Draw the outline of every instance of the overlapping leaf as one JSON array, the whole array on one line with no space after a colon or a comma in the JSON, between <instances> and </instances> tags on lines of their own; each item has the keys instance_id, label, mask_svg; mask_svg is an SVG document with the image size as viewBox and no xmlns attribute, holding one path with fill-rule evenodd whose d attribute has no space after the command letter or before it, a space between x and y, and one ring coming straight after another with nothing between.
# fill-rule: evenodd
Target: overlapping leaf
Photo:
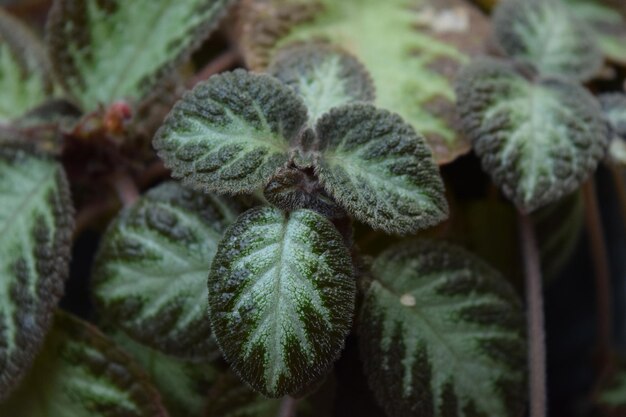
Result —
<instances>
[{"instance_id":1,"label":"overlapping leaf","mask_svg":"<svg viewBox=\"0 0 626 417\"><path fill-rule=\"evenodd\" d=\"M524 336L524 316L521 305L514 292L500 275L481 261L463 250L443 243L423 241L405 243L389 248L376 259L372 268L372 280L366 293L359 322L359 344L368 379L378 399L390 416L519 416L524 408L526 346Z\"/></svg>"},{"instance_id":2,"label":"overlapping leaf","mask_svg":"<svg viewBox=\"0 0 626 417\"><path fill-rule=\"evenodd\" d=\"M67 182L62 168L59 163L9 147L0 147L0 238L0 328L0 400L8 395L27 371L39 349L50 323L52 312L63 291L64 280L67 276L70 253L70 241L73 225L73 211Z\"/></svg>"},{"instance_id":3,"label":"overlapping leaf","mask_svg":"<svg viewBox=\"0 0 626 417\"><path fill-rule=\"evenodd\" d=\"M48 27L49 43L53 64L61 82L86 111L96 110L99 105L106 105L117 100L126 100L135 103L152 93L157 83L167 76L174 67L188 57L190 52L213 30L233 0L193 0L187 1L165 0L161 1L143 0L56 0L50 14Z\"/></svg>"},{"instance_id":4,"label":"overlapping leaf","mask_svg":"<svg viewBox=\"0 0 626 417\"><path fill-rule=\"evenodd\" d=\"M608 141L608 131L596 101L587 91L573 82L554 80L543 80L531 81L516 73L513 67L500 61L486 59L477 62L468 67L459 78L457 85L458 107L464 128L474 145L474 149L481 159L483 167L504 192L521 209L529 212L574 191L596 167L598 162L604 155Z\"/></svg>"},{"instance_id":5,"label":"overlapping leaf","mask_svg":"<svg viewBox=\"0 0 626 417\"><path fill-rule=\"evenodd\" d=\"M170 182L153 189L133 206L123 212L107 231L96 261L93 277L93 284L97 302L108 319L121 327L132 337L162 351L185 357L206 357L211 354L210 328L206 312L208 307L206 282L208 271L222 233L238 214L237 207L225 199L209 194L203 195Z\"/></svg>"},{"instance_id":6,"label":"overlapping leaf","mask_svg":"<svg viewBox=\"0 0 626 417\"><path fill-rule=\"evenodd\" d=\"M310 210L299 210L286 215L274 208L263 207L247 211L228 229L214 259L209 278L209 313L213 330L224 355L236 372L257 391L271 397L297 393L325 373L339 354L351 324L354 306L355 288L351 259L340 235L324 217Z\"/></svg>"},{"instance_id":7,"label":"overlapping leaf","mask_svg":"<svg viewBox=\"0 0 626 417\"><path fill-rule=\"evenodd\" d=\"M17 391L5 402L0 404L1 415L28 417L167 417L158 393L149 383L145 374L131 359L93 326L63 313L55 315L55 323L29 375Z\"/></svg>"},{"instance_id":8,"label":"overlapping leaf","mask_svg":"<svg viewBox=\"0 0 626 417\"><path fill-rule=\"evenodd\" d=\"M407 124L399 116L369 105L355 104L335 109L323 117L317 125L316 130L321 142L323 156L317 169L319 177L326 190L350 213L373 228L383 230L389 233L407 234L433 225L445 219L448 210L441 179L426 142Z\"/></svg>"}]
</instances>

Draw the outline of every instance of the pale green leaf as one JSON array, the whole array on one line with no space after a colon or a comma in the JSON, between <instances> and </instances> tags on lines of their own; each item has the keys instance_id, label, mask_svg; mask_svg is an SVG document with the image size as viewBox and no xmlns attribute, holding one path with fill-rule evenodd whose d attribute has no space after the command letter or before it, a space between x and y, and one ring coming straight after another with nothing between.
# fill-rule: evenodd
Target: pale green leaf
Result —
<instances>
[{"instance_id":1,"label":"pale green leaf","mask_svg":"<svg viewBox=\"0 0 626 417\"><path fill-rule=\"evenodd\" d=\"M73 209L65 174L59 163L3 145L0 149L0 355L0 400L6 396L28 370L34 357L39 350L44 337L50 325L52 313L63 292L64 281L68 274L68 266L70 255L70 242L73 226Z\"/></svg>"},{"instance_id":2,"label":"pale green leaf","mask_svg":"<svg viewBox=\"0 0 626 417\"><path fill-rule=\"evenodd\" d=\"M448 209L442 181L430 150L422 136L417 133L397 115L368 105L354 104L334 109L320 120L316 127L317 134L321 141L323 156L316 171L325 189L354 217L376 229L391 233L406 234L435 225L447 217Z\"/></svg>"},{"instance_id":3,"label":"pale green leaf","mask_svg":"<svg viewBox=\"0 0 626 417\"><path fill-rule=\"evenodd\" d=\"M366 292L359 321L359 342L366 373L377 398L391 417L426 416L520 416L524 411L526 387L525 381L526 345L524 335L524 316L521 304L513 290L499 274L479 259L457 247L434 241L416 241L396 245L379 255L372 267L372 280Z\"/></svg>"},{"instance_id":4,"label":"pale green leaf","mask_svg":"<svg viewBox=\"0 0 626 417\"><path fill-rule=\"evenodd\" d=\"M224 230L239 214L238 208L223 198L208 194L202 194L186 189L175 183L169 182L152 189L133 206L124 210L106 232L97 257L93 274L93 286L97 303L102 313L108 320L124 329L132 337L154 348L177 356L206 358L212 354L211 330L206 312L208 308L206 281L210 265Z\"/></svg>"},{"instance_id":5,"label":"pale green leaf","mask_svg":"<svg viewBox=\"0 0 626 417\"><path fill-rule=\"evenodd\" d=\"M118 100L125 100L136 103L154 91L158 83L168 76L175 67L186 59L189 55L216 26L233 0L156 0L55 0L48 22L48 44L55 70L66 89L86 111L94 111L101 105L107 105Z\"/></svg>"},{"instance_id":6,"label":"pale green leaf","mask_svg":"<svg viewBox=\"0 0 626 417\"><path fill-rule=\"evenodd\" d=\"M37 417L167 417L158 393L149 383L145 374L130 358L96 328L89 324L64 313L55 314L55 323L46 340L42 351L36 360L30 373L15 393L5 402L0 404L0 414L4 416Z\"/></svg>"},{"instance_id":7,"label":"pale green leaf","mask_svg":"<svg viewBox=\"0 0 626 417\"><path fill-rule=\"evenodd\" d=\"M323 375L338 356L351 325L355 299L355 285L350 255L341 236L326 218L310 210L300 210L287 214L270 207L261 207L246 212L227 230L214 259L209 277L209 313L213 330L227 360L238 374L257 391L271 397L297 393Z\"/></svg>"},{"instance_id":8,"label":"pale green leaf","mask_svg":"<svg viewBox=\"0 0 626 417\"><path fill-rule=\"evenodd\" d=\"M270 76L248 73L244 69L212 76L207 82L200 84L178 102L166 119L165 123L156 134L154 145L174 176L193 188L209 191L234 193L251 192L265 185L277 169L287 163L289 143L297 138L306 121L306 107L291 89Z\"/></svg>"},{"instance_id":9,"label":"pale green leaf","mask_svg":"<svg viewBox=\"0 0 626 417\"><path fill-rule=\"evenodd\" d=\"M540 79L531 81L518 74L512 66L502 61L484 59L471 64L460 76L457 83L458 109L465 131L474 144L474 150L481 159L483 167L502 190L521 209L528 212L554 201L574 191L595 169L599 161L605 154L609 133L596 100L587 90L572 82L553 79Z\"/></svg>"},{"instance_id":10,"label":"pale green leaf","mask_svg":"<svg viewBox=\"0 0 626 417\"><path fill-rule=\"evenodd\" d=\"M534 67L541 75L564 77L577 81L584 81L596 75L602 64L602 53L592 33L584 23L577 20L566 5L560 0L503 0L495 10L493 19L495 43L510 57Z\"/></svg>"}]
</instances>

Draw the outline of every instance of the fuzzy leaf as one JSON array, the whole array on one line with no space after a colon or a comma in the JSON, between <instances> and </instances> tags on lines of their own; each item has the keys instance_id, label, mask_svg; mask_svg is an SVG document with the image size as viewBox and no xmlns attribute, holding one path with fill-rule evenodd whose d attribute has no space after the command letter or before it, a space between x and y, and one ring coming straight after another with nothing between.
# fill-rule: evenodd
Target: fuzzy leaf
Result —
<instances>
[{"instance_id":1,"label":"fuzzy leaf","mask_svg":"<svg viewBox=\"0 0 626 417\"><path fill-rule=\"evenodd\" d=\"M621 93L606 93L598 97L604 116L608 123L611 131L611 140L609 148L609 157L614 162L622 165L626 165L626 95Z\"/></svg>"},{"instance_id":2,"label":"fuzzy leaf","mask_svg":"<svg viewBox=\"0 0 626 417\"><path fill-rule=\"evenodd\" d=\"M227 230L213 262L209 279L209 316L218 342L227 360L238 374L257 391L271 397L297 393L325 373L339 354L351 325L355 299L355 285L350 255L340 235L326 218L310 210L299 210L286 215L272 207L261 207L246 212Z\"/></svg>"},{"instance_id":3,"label":"fuzzy leaf","mask_svg":"<svg viewBox=\"0 0 626 417\"><path fill-rule=\"evenodd\" d=\"M205 195L186 189L175 183L169 182L151 190L133 206L123 212L107 231L97 258L93 275L93 283L96 299L104 315L112 322L124 329L130 336L154 348L177 356L206 358L211 352L210 328L206 313L208 307L206 281L210 264L217 249L217 245L227 225L234 221L240 210L224 199L213 195Z\"/></svg>"},{"instance_id":4,"label":"fuzzy leaf","mask_svg":"<svg viewBox=\"0 0 626 417\"><path fill-rule=\"evenodd\" d=\"M397 115L368 105L354 104L335 109L321 119L316 127L317 133L321 140L323 154L318 171L319 178L330 195L351 214L372 227L389 233L406 234L434 225L446 218L448 209L442 182L430 151L423 138Z\"/></svg>"},{"instance_id":5,"label":"fuzzy leaf","mask_svg":"<svg viewBox=\"0 0 626 417\"><path fill-rule=\"evenodd\" d=\"M161 404L159 394L149 383L145 374L125 353L120 350L96 328L89 324L64 313L58 313L52 330L46 339L44 347L27 378L15 393L7 402L0 404L1 414L23 417L167 417L166 412Z\"/></svg>"},{"instance_id":6,"label":"fuzzy leaf","mask_svg":"<svg viewBox=\"0 0 626 417\"><path fill-rule=\"evenodd\" d=\"M166 0L159 1L145 0L56 0L50 13L48 25L48 41L54 68L65 88L86 111L96 110L100 105L106 105L118 100L126 100L136 103L154 91L156 85L170 74L173 69L185 59L216 26L233 0L190 0L186 1Z\"/></svg>"},{"instance_id":7,"label":"fuzzy leaf","mask_svg":"<svg viewBox=\"0 0 626 417\"><path fill-rule=\"evenodd\" d=\"M438 163L447 163L469 150L469 142L458 132L454 108L455 97L453 83L458 71L473 55L482 52L489 32L489 22L481 12L464 0L314 0L247 0L242 3L242 20L243 34L240 40L246 62L254 69L264 69L280 48L300 42L314 40L329 43L354 55L370 71L376 90L376 105L398 113L417 130L424 134Z\"/></svg>"},{"instance_id":8,"label":"fuzzy leaf","mask_svg":"<svg viewBox=\"0 0 626 417\"><path fill-rule=\"evenodd\" d=\"M602 64L602 54L592 34L584 23L577 20L566 5L560 0L503 0L496 9L493 19L495 43L509 56L535 68L543 75L550 76L568 77L576 81L583 81L595 76Z\"/></svg>"},{"instance_id":9,"label":"fuzzy leaf","mask_svg":"<svg viewBox=\"0 0 626 417\"><path fill-rule=\"evenodd\" d=\"M474 149L482 161L483 168L491 175L493 180L520 209L529 212L574 191L595 169L598 162L604 155L608 140L608 131L596 101L586 90L573 82L554 80L539 80L532 82L516 73L513 67L501 61L485 59L473 63L460 75L457 85L459 100L458 109L466 132L474 144Z\"/></svg>"},{"instance_id":10,"label":"fuzzy leaf","mask_svg":"<svg viewBox=\"0 0 626 417\"><path fill-rule=\"evenodd\" d=\"M224 193L251 192L265 185L275 171L287 162L289 142L295 140L306 121L306 107L291 89L270 76L247 73L244 69L212 76L207 82L200 84L178 102L166 119L165 123L156 134L154 145L174 176L193 188Z\"/></svg>"},{"instance_id":11,"label":"fuzzy leaf","mask_svg":"<svg viewBox=\"0 0 626 417\"><path fill-rule=\"evenodd\" d=\"M0 347L0 400L4 399L28 370L50 325L52 313L63 292L64 282L68 274L68 266L70 255L70 243L73 226L73 209L65 174L60 164L10 147L0 147L0 255Z\"/></svg>"},{"instance_id":12,"label":"fuzzy leaf","mask_svg":"<svg viewBox=\"0 0 626 417\"><path fill-rule=\"evenodd\" d=\"M375 95L373 83L368 72L356 58L337 48L333 48L322 44L308 43L310 44L300 44L277 51L268 72L294 89L303 100L308 110L309 120L309 126L313 127L318 119L333 108L349 103L360 102L373 102Z\"/></svg>"},{"instance_id":13,"label":"fuzzy leaf","mask_svg":"<svg viewBox=\"0 0 626 417\"><path fill-rule=\"evenodd\" d=\"M479 259L459 248L441 242L420 241L401 244L390 248L377 258L372 267L372 280L366 292L359 322L359 342L366 373L377 398L390 416L520 416L525 405L525 380L526 346L524 336L524 315L520 303L513 290L500 275Z\"/></svg>"}]
</instances>

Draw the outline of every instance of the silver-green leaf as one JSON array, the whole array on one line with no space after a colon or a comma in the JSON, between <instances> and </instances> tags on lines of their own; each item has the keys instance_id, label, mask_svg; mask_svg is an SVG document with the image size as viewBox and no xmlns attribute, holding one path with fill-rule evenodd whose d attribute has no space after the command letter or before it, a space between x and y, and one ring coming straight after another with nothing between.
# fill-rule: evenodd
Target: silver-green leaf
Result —
<instances>
[{"instance_id":1,"label":"silver-green leaf","mask_svg":"<svg viewBox=\"0 0 626 417\"><path fill-rule=\"evenodd\" d=\"M604 116L608 123L611 131L611 139L609 147L609 156L612 161L618 164L626 165L626 94L620 93L605 93L598 97Z\"/></svg>"},{"instance_id":2,"label":"silver-green leaf","mask_svg":"<svg viewBox=\"0 0 626 417\"><path fill-rule=\"evenodd\" d=\"M148 0L55 0L49 16L48 29L48 42L54 68L60 80L66 89L86 111L94 111L101 105L107 105L117 100L125 100L136 103L154 91L156 85L170 74L209 34L216 26L233 0L189 0L185 1L167 0L156 1Z\"/></svg>"},{"instance_id":3,"label":"silver-green leaf","mask_svg":"<svg viewBox=\"0 0 626 417\"><path fill-rule=\"evenodd\" d=\"M502 61L483 59L472 64L465 69L457 81L458 109L464 129L473 143L475 152L481 158L483 167L502 190L523 211L530 212L576 190L585 179L594 171L600 159L604 156L608 141L608 129L597 102L589 92L577 84L569 81L552 79L529 80L516 72L512 66Z\"/></svg>"},{"instance_id":4,"label":"silver-green leaf","mask_svg":"<svg viewBox=\"0 0 626 417\"><path fill-rule=\"evenodd\" d=\"M399 417L460 416L520 416L525 406L525 380L526 346L524 335L524 316L520 301L505 279L478 258L461 249L442 242L418 241L401 243L386 250L373 262L371 282L367 288L359 320L359 340L361 355L369 382L378 400L390 416Z\"/></svg>"},{"instance_id":5,"label":"silver-green leaf","mask_svg":"<svg viewBox=\"0 0 626 417\"><path fill-rule=\"evenodd\" d=\"M208 308L206 281L210 265L224 230L239 214L239 208L224 198L192 191L173 182L169 182L152 189L133 206L124 210L105 235L95 263L93 275L93 286L96 300L103 314L108 320L124 329L133 338L161 351L182 357L205 358L213 353L210 327L206 312Z\"/></svg>"},{"instance_id":6,"label":"silver-green leaf","mask_svg":"<svg viewBox=\"0 0 626 417\"><path fill-rule=\"evenodd\" d=\"M183 183L197 189L225 193L236 193L251 192L265 185L278 168L284 165L288 159L289 143L297 139L307 119L307 108L291 89L268 75L252 74L241 69L213 76L206 82L198 85L179 102L174 107L157 133L154 142L155 147L174 177L182 179Z\"/></svg>"},{"instance_id":7,"label":"silver-green leaf","mask_svg":"<svg viewBox=\"0 0 626 417\"><path fill-rule=\"evenodd\" d=\"M8 146L0 147L0 263L0 400L6 397L28 370L42 343L51 321L53 311L63 292L64 282L68 274L71 235L73 228L73 210L67 181L62 166L56 162Z\"/></svg>"},{"instance_id":8,"label":"silver-green leaf","mask_svg":"<svg viewBox=\"0 0 626 417\"><path fill-rule=\"evenodd\" d=\"M299 210L286 214L272 207L262 207L247 211L227 230L213 262L209 279L209 313L213 330L226 359L240 376L256 390L271 398L297 393L323 375L338 356L351 325L355 300L355 285L351 258L340 234L326 218L310 210Z\"/></svg>"},{"instance_id":9,"label":"silver-green leaf","mask_svg":"<svg viewBox=\"0 0 626 417\"><path fill-rule=\"evenodd\" d=\"M561 0L503 0L495 10L493 20L495 42L508 56L533 67L543 75L566 77L576 81L584 81L597 74L602 64L603 55L592 33L587 26L576 18Z\"/></svg>"},{"instance_id":10,"label":"silver-green leaf","mask_svg":"<svg viewBox=\"0 0 626 417\"><path fill-rule=\"evenodd\" d=\"M321 182L330 195L354 217L376 229L390 233L407 234L434 225L447 218L448 210L442 181L430 150L423 137L397 115L365 104L353 104L336 108L321 118L316 127L317 134L320 139L323 155L316 170Z\"/></svg>"}]
</instances>

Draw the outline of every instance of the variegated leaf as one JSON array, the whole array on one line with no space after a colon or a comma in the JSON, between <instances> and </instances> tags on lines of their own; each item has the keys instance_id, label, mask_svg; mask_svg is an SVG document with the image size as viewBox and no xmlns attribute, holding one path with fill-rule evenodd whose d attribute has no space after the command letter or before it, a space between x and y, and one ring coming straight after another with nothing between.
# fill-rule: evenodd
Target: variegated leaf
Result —
<instances>
[{"instance_id":1,"label":"variegated leaf","mask_svg":"<svg viewBox=\"0 0 626 417\"><path fill-rule=\"evenodd\" d=\"M525 381L526 345L524 335L524 316L520 302L504 278L479 259L459 248L436 241L416 241L393 246L378 256L372 267L372 280L366 292L359 321L359 342L366 373L377 398L390 416L399 417L460 416L520 416L525 408Z\"/></svg>"},{"instance_id":2,"label":"variegated leaf","mask_svg":"<svg viewBox=\"0 0 626 417\"><path fill-rule=\"evenodd\" d=\"M436 224L447 217L448 209L441 178L425 140L397 115L362 104L354 104L334 109L320 120L316 127L323 154L317 173L324 187L337 202L358 219L374 228L390 233L407 234Z\"/></svg>"},{"instance_id":3,"label":"variegated leaf","mask_svg":"<svg viewBox=\"0 0 626 417\"><path fill-rule=\"evenodd\" d=\"M297 393L323 375L339 354L351 324L355 299L355 285L350 255L340 235L326 218L310 210L297 210L287 215L272 207L262 207L247 211L227 230L213 262L209 279L209 313L214 333L227 360L238 374L257 391L271 397Z\"/></svg>"},{"instance_id":4,"label":"variegated leaf","mask_svg":"<svg viewBox=\"0 0 626 417\"><path fill-rule=\"evenodd\" d=\"M474 149L482 161L483 167L509 198L513 200L520 209L530 212L576 190L585 179L594 171L600 159L604 156L608 141L608 130L596 100L584 88L572 82L552 79L529 80L516 72L512 66L502 61L484 59L471 64L461 75L457 83L458 109L466 132L474 144Z\"/></svg>"},{"instance_id":5,"label":"variegated leaf","mask_svg":"<svg viewBox=\"0 0 626 417\"><path fill-rule=\"evenodd\" d=\"M89 324L60 311L55 317L55 323L30 373L16 392L5 402L0 404L0 414L4 416L36 417L167 417L158 393L149 383L146 375L130 358L96 328Z\"/></svg>"},{"instance_id":6,"label":"variegated leaf","mask_svg":"<svg viewBox=\"0 0 626 417\"><path fill-rule=\"evenodd\" d=\"M48 22L49 48L56 73L68 92L75 98L85 111L92 111L118 100L126 100L134 104L153 92L158 83L168 76L175 67L186 59L189 55L214 28L233 0L190 0L186 1L166 0L157 1L147 0L55 0Z\"/></svg>"},{"instance_id":7,"label":"variegated leaf","mask_svg":"<svg viewBox=\"0 0 626 417\"><path fill-rule=\"evenodd\" d=\"M598 96L605 119L609 122L611 133L611 140L609 148L609 156L611 160L619 164L626 165L626 94L618 93L606 93Z\"/></svg>"},{"instance_id":8,"label":"variegated leaf","mask_svg":"<svg viewBox=\"0 0 626 417\"><path fill-rule=\"evenodd\" d=\"M156 135L154 145L174 176L193 188L224 193L234 193L251 192L265 185L275 171L287 162L289 143L295 140L306 122L307 108L291 89L270 76L249 73L243 70L234 71L213 76L206 82L198 85L175 106Z\"/></svg>"},{"instance_id":9,"label":"variegated leaf","mask_svg":"<svg viewBox=\"0 0 626 417\"><path fill-rule=\"evenodd\" d=\"M110 227L105 235L97 257L93 274L93 285L97 302L103 314L108 320L124 329L132 337L154 348L177 356L206 358L212 354L210 325L206 313L208 307L206 281L210 265L223 232L239 213L238 207L223 198L208 194L202 194L186 189L175 183L169 182L152 189L133 206L123 211L119 217Z\"/></svg>"},{"instance_id":10,"label":"variegated leaf","mask_svg":"<svg viewBox=\"0 0 626 417\"><path fill-rule=\"evenodd\" d=\"M575 81L583 81L595 76L602 64L602 53L594 38L592 33L584 23L577 20L562 0L503 0L496 9L493 19L495 43L510 57L533 67L542 75L570 78Z\"/></svg>"},{"instance_id":11,"label":"variegated leaf","mask_svg":"<svg viewBox=\"0 0 626 417\"><path fill-rule=\"evenodd\" d=\"M63 291L70 255L70 242L73 225L73 208L65 175L62 166L54 161L3 145L0 149L0 355L0 399L5 398L27 371L39 349L50 324L52 313Z\"/></svg>"}]
</instances>

